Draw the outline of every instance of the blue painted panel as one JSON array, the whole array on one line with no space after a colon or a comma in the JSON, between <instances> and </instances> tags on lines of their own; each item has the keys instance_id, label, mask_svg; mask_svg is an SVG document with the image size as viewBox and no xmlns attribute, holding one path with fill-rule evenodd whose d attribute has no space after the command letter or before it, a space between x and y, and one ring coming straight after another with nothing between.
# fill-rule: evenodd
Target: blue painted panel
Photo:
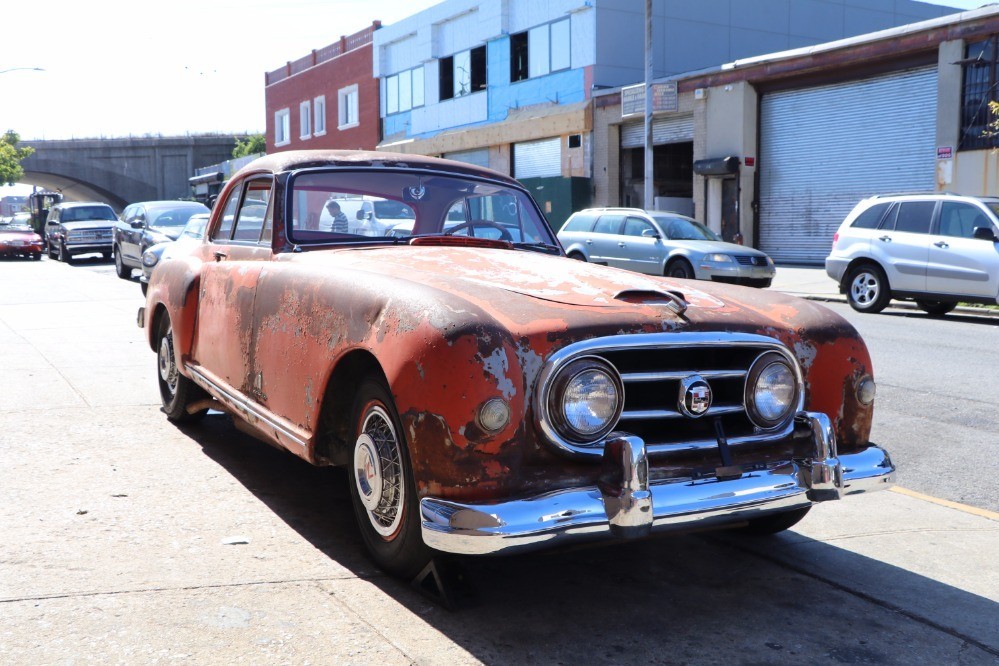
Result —
<instances>
[{"instance_id":1,"label":"blue painted panel","mask_svg":"<svg viewBox=\"0 0 999 666\"><path fill-rule=\"evenodd\" d=\"M548 102L556 102L560 104L569 104L586 100L584 69L577 69L559 72L494 88L490 86L489 97L489 119L494 122L504 120L512 109Z\"/></svg>"},{"instance_id":2,"label":"blue painted panel","mask_svg":"<svg viewBox=\"0 0 999 666\"><path fill-rule=\"evenodd\" d=\"M383 123L383 137L390 137L397 133L402 132L408 133L408 129L410 125L410 111L393 114L384 118Z\"/></svg>"}]
</instances>

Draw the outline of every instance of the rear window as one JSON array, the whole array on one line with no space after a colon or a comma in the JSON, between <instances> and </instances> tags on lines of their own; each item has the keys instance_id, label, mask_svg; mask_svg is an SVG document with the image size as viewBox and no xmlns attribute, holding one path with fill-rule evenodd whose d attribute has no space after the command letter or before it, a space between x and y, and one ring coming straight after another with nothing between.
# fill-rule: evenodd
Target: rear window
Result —
<instances>
[{"instance_id":1,"label":"rear window","mask_svg":"<svg viewBox=\"0 0 999 666\"><path fill-rule=\"evenodd\" d=\"M870 229L876 229L889 206L891 202L884 202L872 206L859 215L850 226L851 228Z\"/></svg>"}]
</instances>

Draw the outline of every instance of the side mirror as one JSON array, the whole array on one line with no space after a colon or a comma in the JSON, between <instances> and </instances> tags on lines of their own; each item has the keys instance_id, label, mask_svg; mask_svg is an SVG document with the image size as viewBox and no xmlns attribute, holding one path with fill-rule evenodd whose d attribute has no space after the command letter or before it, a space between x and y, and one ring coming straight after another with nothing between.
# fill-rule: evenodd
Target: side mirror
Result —
<instances>
[{"instance_id":1,"label":"side mirror","mask_svg":"<svg viewBox=\"0 0 999 666\"><path fill-rule=\"evenodd\" d=\"M973 238L993 242L999 242L993 230L989 227L974 227Z\"/></svg>"},{"instance_id":2,"label":"side mirror","mask_svg":"<svg viewBox=\"0 0 999 666\"><path fill-rule=\"evenodd\" d=\"M356 220L367 220L371 219L372 215L371 211L358 210L356 214Z\"/></svg>"},{"instance_id":3,"label":"side mirror","mask_svg":"<svg viewBox=\"0 0 999 666\"><path fill-rule=\"evenodd\" d=\"M661 235L653 229L647 229L642 231L642 237L653 238L657 240L661 240Z\"/></svg>"},{"instance_id":4,"label":"side mirror","mask_svg":"<svg viewBox=\"0 0 999 666\"><path fill-rule=\"evenodd\" d=\"M138 220L133 220L130 224L131 228L136 229L140 229L144 227L144 222L140 219L136 219Z\"/></svg>"}]
</instances>

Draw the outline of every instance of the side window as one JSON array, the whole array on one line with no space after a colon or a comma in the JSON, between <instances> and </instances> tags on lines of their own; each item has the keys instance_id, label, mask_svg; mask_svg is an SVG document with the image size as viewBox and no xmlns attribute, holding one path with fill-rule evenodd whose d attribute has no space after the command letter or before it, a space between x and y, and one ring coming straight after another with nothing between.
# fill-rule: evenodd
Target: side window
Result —
<instances>
[{"instance_id":1,"label":"side window","mask_svg":"<svg viewBox=\"0 0 999 666\"><path fill-rule=\"evenodd\" d=\"M563 228L564 231L589 231L592 229L595 218L594 216L585 214L574 214L571 218L565 225Z\"/></svg>"},{"instance_id":2,"label":"side window","mask_svg":"<svg viewBox=\"0 0 999 666\"><path fill-rule=\"evenodd\" d=\"M231 191L223 209L221 220L219 226L212 234L211 239L216 242L224 242L229 240L230 238L238 206L240 193L242 188L238 186Z\"/></svg>"},{"instance_id":3,"label":"side window","mask_svg":"<svg viewBox=\"0 0 999 666\"><path fill-rule=\"evenodd\" d=\"M640 218L632 217L628 217L625 222L624 235L637 237L648 236L655 232L655 228L647 221ZM651 232L647 234L644 232Z\"/></svg>"},{"instance_id":4,"label":"side window","mask_svg":"<svg viewBox=\"0 0 999 666\"><path fill-rule=\"evenodd\" d=\"M964 238L973 238L975 227L990 227L990 221L983 212L975 206L963 203L951 202L943 202L941 206L939 229L939 235Z\"/></svg>"},{"instance_id":5,"label":"side window","mask_svg":"<svg viewBox=\"0 0 999 666\"><path fill-rule=\"evenodd\" d=\"M623 216L617 215L602 215L597 221L593 230L594 233L613 234L618 234L623 220Z\"/></svg>"},{"instance_id":6,"label":"side window","mask_svg":"<svg viewBox=\"0 0 999 666\"><path fill-rule=\"evenodd\" d=\"M890 231L895 229L896 218L898 214L899 204L895 203L884 217L878 227L879 230L885 230Z\"/></svg>"},{"instance_id":7,"label":"side window","mask_svg":"<svg viewBox=\"0 0 999 666\"><path fill-rule=\"evenodd\" d=\"M932 201L907 201L900 204L895 226L895 231L901 232L927 234L930 230L930 226L936 202Z\"/></svg>"},{"instance_id":8,"label":"side window","mask_svg":"<svg viewBox=\"0 0 999 666\"><path fill-rule=\"evenodd\" d=\"M271 178L259 178L247 181L244 189L245 193L236 217L235 228L232 238L235 241L251 242L255 243L260 240L265 218L268 213L271 196Z\"/></svg>"},{"instance_id":9,"label":"side window","mask_svg":"<svg viewBox=\"0 0 999 666\"><path fill-rule=\"evenodd\" d=\"M872 206L859 215L851 224L851 228L870 229L874 229L878 228L879 224L890 204L889 202L884 202Z\"/></svg>"}]
</instances>

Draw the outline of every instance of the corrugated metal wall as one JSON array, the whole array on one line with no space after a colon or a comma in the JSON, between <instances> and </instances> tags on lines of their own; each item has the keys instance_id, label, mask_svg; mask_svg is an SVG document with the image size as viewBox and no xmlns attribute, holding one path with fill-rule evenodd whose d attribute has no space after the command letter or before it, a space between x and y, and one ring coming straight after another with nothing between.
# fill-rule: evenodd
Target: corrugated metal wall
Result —
<instances>
[{"instance_id":1,"label":"corrugated metal wall","mask_svg":"<svg viewBox=\"0 0 999 666\"><path fill-rule=\"evenodd\" d=\"M694 141L694 124L693 115L687 116L672 116L653 118L653 145L659 145L673 143ZM640 148L645 146L645 138L644 121L640 119L621 124L621 148Z\"/></svg>"},{"instance_id":2,"label":"corrugated metal wall","mask_svg":"<svg viewBox=\"0 0 999 666\"><path fill-rule=\"evenodd\" d=\"M540 177L562 176L561 161L561 137L556 137L549 139L514 144L513 154L514 166L514 175L516 179Z\"/></svg>"},{"instance_id":3,"label":"corrugated metal wall","mask_svg":"<svg viewBox=\"0 0 999 666\"><path fill-rule=\"evenodd\" d=\"M489 148L477 149L444 153L442 157L453 160L488 168L489 166Z\"/></svg>"},{"instance_id":4,"label":"corrugated metal wall","mask_svg":"<svg viewBox=\"0 0 999 666\"><path fill-rule=\"evenodd\" d=\"M858 201L872 194L909 191L932 191L935 187L935 161L937 86L937 68L929 67L840 84L765 94L761 102L760 186L759 201L759 248L780 262L822 264L830 249L832 237L841 222Z\"/></svg>"}]
</instances>

